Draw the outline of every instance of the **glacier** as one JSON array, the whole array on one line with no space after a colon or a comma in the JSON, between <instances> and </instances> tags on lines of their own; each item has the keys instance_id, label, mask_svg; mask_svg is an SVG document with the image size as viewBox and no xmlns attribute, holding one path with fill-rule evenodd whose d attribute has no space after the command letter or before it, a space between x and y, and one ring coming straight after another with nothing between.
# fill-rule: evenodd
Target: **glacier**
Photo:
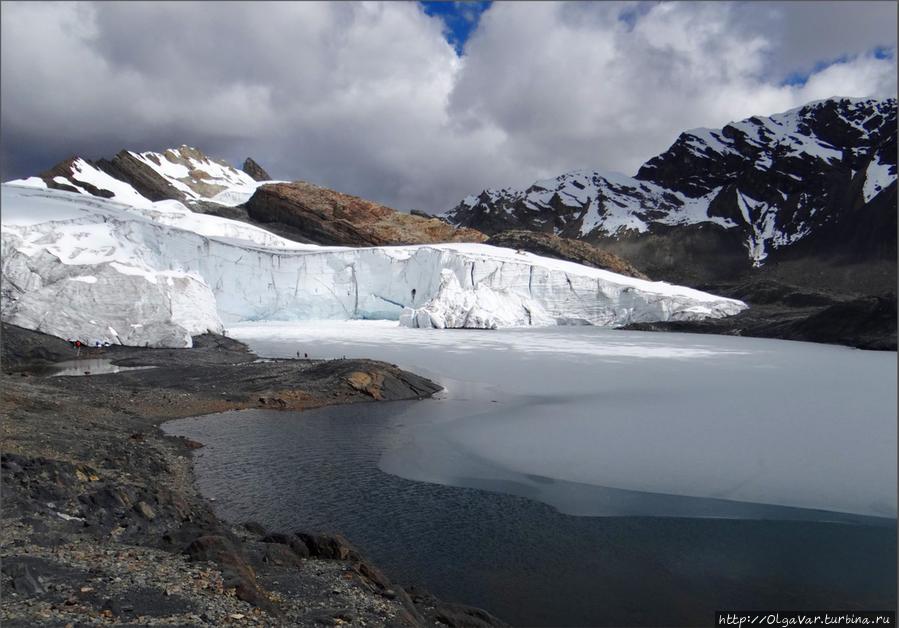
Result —
<instances>
[{"instance_id":1,"label":"glacier","mask_svg":"<svg viewBox=\"0 0 899 628\"><path fill-rule=\"evenodd\" d=\"M224 331L229 324L244 321L334 319L389 319L414 327L498 327L579 323L614 327L637 321L690 320L731 315L747 308L744 303L679 286L636 279L572 263L486 245L463 243L362 248L327 247L293 242L246 223L193 212L178 201L132 204L37 186L2 185L2 320L64 338L158 347L190 347L192 334Z\"/></svg>"}]
</instances>

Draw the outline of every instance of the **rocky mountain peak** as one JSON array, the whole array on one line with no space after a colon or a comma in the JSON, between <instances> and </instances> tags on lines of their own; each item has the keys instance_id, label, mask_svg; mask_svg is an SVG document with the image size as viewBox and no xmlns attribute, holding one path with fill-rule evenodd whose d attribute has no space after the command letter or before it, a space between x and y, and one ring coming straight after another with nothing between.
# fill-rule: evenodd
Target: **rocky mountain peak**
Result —
<instances>
[{"instance_id":1,"label":"rocky mountain peak","mask_svg":"<svg viewBox=\"0 0 899 628\"><path fill-rule=\"evenodd\" d=\"M77 156L69 157L43 173L32 184L41 183L50 188L108 198L139 206L162 200L175 200L189 204L213 201L234 204L234 196L242 200L250 195L257 185L257 181L247 173L233 167L224 161L210 157L195 147L183 145L176 148L169 148L160 153L151 151L141 152L122 150L110 159L104 158L92 160ZM220 199L220 194L228 197Z\"/></svg>"},{"instance_id":2,"label":"rocky mountain peak","mask_svg":"<svg viewBox=\"0 0 899 628\"><path fill-rule=\"evenodd\" d=\"M753 116L718 129L700 128L683 132L665 152L647 161L633 177L610 172L575 171L535 183L525 189L488 190L467 197L443 216L453 224L471 227L492 234L509 229L526 229L611 245L651 273L679 281L677 266L685 263L736 272L816 249L834 257L895 259L896 251L895 226L897 100L835 98L814 102L773 116ZM655 261L648 265L639 263L650 243Z\"/></svg>"},{"instance_id":3,"label":"rocky mountain peak","mask_svg":"<svg viewBox=\"0 0 899 628\"><path fill-rule=\"evenodd\" d=\"M451 242L483 242L487 236L473 229L457 228L436 217L406 214L372 201L303 182L276 182L251 158L246 159L243 170L238 170L222 160L211 158L195 147L183 145L160 152L122 150L111 159L88 160L73 155L39 176L8 182L29 187L46 187L106 198L140 208L153 209L155 202L173 200L182 203L193 211L256 224L264 224L265 228L289 239L304 243L358 246L389 244L413 244Z\"/></svg>"},{"instance_id":4,"label":"rocky mountain peak","mask_svg":"<svg viewBox=\"0 0 899 628\"><path fill-rule=\"evenodd\" d=\"M272 180L272 177L254 160L250 157L247 157L243 163L242 170L257 181L267 181Z\"/></svg>"}]
</instances>

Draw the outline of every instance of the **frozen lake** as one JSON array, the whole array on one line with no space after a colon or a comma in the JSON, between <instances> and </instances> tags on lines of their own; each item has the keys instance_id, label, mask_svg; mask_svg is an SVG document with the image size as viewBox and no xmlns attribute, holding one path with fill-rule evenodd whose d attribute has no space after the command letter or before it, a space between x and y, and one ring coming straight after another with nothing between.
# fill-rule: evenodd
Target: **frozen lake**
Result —
<instances>
[{"instance_id":1,"label":"frozen lake","mask_svg":"<svg viewBox=\"0 0 899 628\"><path fill-rule=\"evenodd\" d=\"M299 413L264 411L229 412L167 423L165 429L205 443L195 454L199 487L231 521L255 520L272 529L342 532L399 584L421 584L442 598L483 607L516 626L710 626L715 610L745 608L895 608L896 599L895 452L896 355L790 342L688 335L633 333L583 327L495 331L417 330L376 322L244 326L230 330L264 356L373 357L396 363L442 383L448 390L435 400L338 406Z\"/></svg>"},{"instance_id":2,"label":"frozen lake","mask_svg":"<svg viewBox=\"0 0 899 628\"><path fill-rule=\"evenodd\" d=\"M592 327L565 327L490 331L405 329L384 321L346 322L244 324L230 328L228 334L248 342L260 355L288 357L308 353L311 358L366 357L384 360L430 377L447 388L440 402L406 406L404 427L378 462L382 470L412 480L503 491L543 501L566 513L581 515L638 515L845 520L845 515L896 518L896 354L824 345L749 338L616 331Z\"/></svg>"}]
</instances>

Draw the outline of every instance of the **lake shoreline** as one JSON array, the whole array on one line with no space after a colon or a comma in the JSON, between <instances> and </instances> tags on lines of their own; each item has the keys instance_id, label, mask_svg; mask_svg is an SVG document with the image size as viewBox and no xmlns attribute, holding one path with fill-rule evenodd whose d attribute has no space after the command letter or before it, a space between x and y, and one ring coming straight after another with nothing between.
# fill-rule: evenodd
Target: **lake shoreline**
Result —
<instances>
[{"instance_id":1,"label":"lake shoreline","mask_svg":"<svg viewBox=\"0 0 899 628\"><path fill-rule=\"evenodd\" d=\"M243 344L224 337L198 336L195 349L169 350L116 347L81 349L88 357L109 359L117 365L157 367L89 377L46 377L55 362L73 358L74 349L63 340L3 324L3 435L2 600L0 618L5 626L117 621L150 625L176 621L191 625L332 625L346 622L414 626L440 621L449 625L504 625L485 611L440 601L425 591L397 586L339 535L273 532L251 522L240 524L221 520L196 487L191 452L203 444L164 435L159 426L168 420L229 410L255 408L300 410L328 405L425 398L440 389L432 382L384 363L370 360L274 360L261 362Z\"/></svg>"}]
</instances>

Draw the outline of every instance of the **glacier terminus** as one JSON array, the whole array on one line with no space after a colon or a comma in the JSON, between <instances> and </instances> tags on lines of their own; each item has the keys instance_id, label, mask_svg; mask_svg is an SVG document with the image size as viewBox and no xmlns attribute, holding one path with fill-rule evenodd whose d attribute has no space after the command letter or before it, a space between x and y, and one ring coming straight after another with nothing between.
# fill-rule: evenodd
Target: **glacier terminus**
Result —
<instances>
[{"instance_id":1,"label":"glacier terminus","mask_svg":"<svg viewBox=\"0 0 899 628\"><path fill-rule=\"evenodd\" d=\"M66 338L140 346L190 347L192 334L223 331L226 325L242 321L336 319L389 319L408 326L487 328L539 325L584 324L614 327L637 322L716 318L736 314L747 307L742 302L667 283L648 281L520 251L472 243L352 248L297 243L243 222L197 213L175 200L130 204L79 193L48 189L35 179L3 185L3 319L17 325Z\"/></svg>"}]
</instances>

